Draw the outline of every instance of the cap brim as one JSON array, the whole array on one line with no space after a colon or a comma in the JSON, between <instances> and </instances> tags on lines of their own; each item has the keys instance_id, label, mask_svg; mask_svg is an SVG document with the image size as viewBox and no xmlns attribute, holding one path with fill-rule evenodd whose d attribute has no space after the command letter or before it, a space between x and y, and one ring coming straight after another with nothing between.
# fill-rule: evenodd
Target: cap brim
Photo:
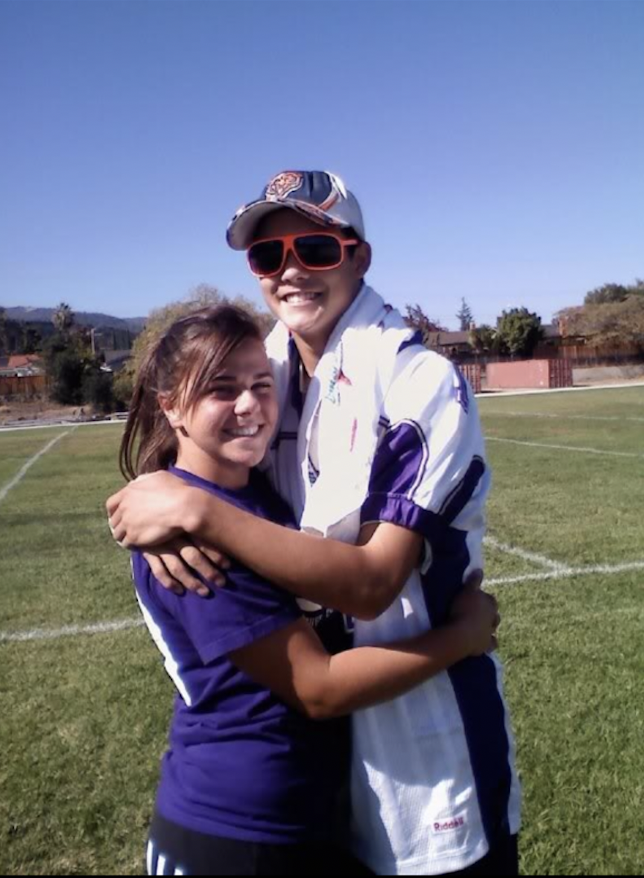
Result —
<instances>
[{"instance_id":1,"label":"cap brim","mask_svg":"<svg viewBox=\"0 0 644 878\"><path fill-rule=\"evenodd\" d=\"M251 244L258 224L267 215L277 210L284 209L290 209L322 225L338 227L348 227L348 224L328 216L318 208L304 202L289 201L277 202L261 200L252 203L246 206L238 213L229 226L227 232L227 242L232 249L239 250L247 250Z\"/></svg>"}]
</instances>

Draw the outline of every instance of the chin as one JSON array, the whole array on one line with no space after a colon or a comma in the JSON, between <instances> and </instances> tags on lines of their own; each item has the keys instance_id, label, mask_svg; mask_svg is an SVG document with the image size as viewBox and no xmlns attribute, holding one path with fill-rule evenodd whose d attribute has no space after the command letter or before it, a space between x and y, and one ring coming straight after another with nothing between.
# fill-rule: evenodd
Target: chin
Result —
<instances>
[{"instance_id":1,"label":"chin","mask_svg":"<svg viewBox=\"0 0 644 878\"><path fill-rule=\"evenodd\" d=\"M284 323L290 331L304 338L308 336L315 336L320 334L324 329L325 322L322 315L317 315L315 319L302 320L282 318Z\"/></svg>"},{"instance_id":2,"label":"chin","mask_svg":"<svg viewBox=\"0 0 644 878\"><path fill-rule=\"evenodd\" d=\"M258 453L242 454L231 459L231 463L250 468L256 467L264 458L266 452Z\"/></svg>"}]
</instances>

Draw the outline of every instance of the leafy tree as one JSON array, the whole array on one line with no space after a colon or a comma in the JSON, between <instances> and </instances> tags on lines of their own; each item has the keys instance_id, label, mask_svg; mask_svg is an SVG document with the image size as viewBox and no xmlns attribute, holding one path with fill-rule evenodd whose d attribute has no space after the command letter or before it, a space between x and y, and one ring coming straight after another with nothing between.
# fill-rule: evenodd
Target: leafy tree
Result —
<instances>
[{"instance_id":1,"label":"leafy tree","mask_svg":"<svg viewBox=\"0 0 644 878\"><path fill-rule=\"evenodd\" d=\"M456 316L462 332L470 331L474 323L474 315L467 301L463 297L460 309Z\"/></svg>"},{"instance_id":2,"label":"leafy tree","mask_svg":"<svg viewBox=\"0 0 644 878\"><path fill-rule=\"evenodd\" d=\"M105 413L109 413L113 408L114 399L113 390L113 377L110 373L102 371L97 364L92 364L89 369L86 366L82 381L82 402L91 404L95 410Z\"/></svg>"},{"instance_id":3,"label":"leafy tree","mask_svg":"<svg viewBox=\"0 0 644 878\"><path fill-rule=\"evenodd\" d=\"M0 353L8 350L7 323L6 310L2 307L0 307Z\"/></svg>"},{"instance_id":4,"label":"leafy tree","mask_svg":"<svg viewBox=\"0 0 644 878\"><path fill-rule=\"evenodd\" d=\"M23 337L22 346L22 353L27 354L32 354L39 353L42 349L43 340L41 335L38 330L25 324L22 333Z\"/></svg>"},{"instance_id":5,"label":"leafy tree","mask_svg":"<svg viewBox=\"0 0 644 878\"><path fill-rule=\"evenodd\" d=\"M562 335L582 337L595 346L617 349L627 347L634 347L644 352L644 295L633 294L625 300L565 309L557 315Z\"/></svg>"},{"instance_id":6,"label":"leafy tree","mask_svg":"<svg viewBox=\"0 0 644 878\"><path fill-rule=\"evenodd\" d=\"M629 291L631 295L635 295L644 297L644 279L637 278L633 284L629 286Z\"/></svg>"},{"instance_id":7,"label":"leafy tree","mask_svg":"<svg viewBox=\"0 0 644 878\"><path fill-rule=\"evenodd\" d=\"M113 376L112 388L114 404L118 410L123 410L128 408L132 397L134 388L133 375L126 365Z\"/></svg>"},{"instance_id":8,"label":"leafy tree","mask_svg":"<svg viewBox=\"0 0 644 878\"><path fill-rule=\"evenodd\" d=\"M188 314L206 307L214 307L221 304L232 304L249 312L257 321L265 337L275 324L275 319L269 314L259 309L255 304L241 296L231 300L214 287L206 284L201 284L191 291L187 298L151 312L142 333L136 338L132 350L132 357L119 375L118 384L118 396L124 402L129 402L137 374L149 346L155 343L160 337L175 321Z\"/></svg>"},{"instance_id":9,"label":"leafy tree","mask_svg":"<svg viewBox=\"0 0 644 878\"><path fill-rule=\"evenodd\" d=\"M82 388L85 371L85 361L78 349L71 347L57 351L48 361L48 373L51 398L59 404L68 405L77 405L83 402Z\"/></svg>"},{"instance_id":10,"label":"leafy tree","mask_svg":"<svg viewBox=\"0 0 644 878\"><path fill-rule=\"evenodd\" d=\"M585 296L585 305L597 305L617 303L625 301L629 294L628 287L619 284L608 283L591 291Z\"/></svg>"},{"instance_id":11,"label":"leafy tree","mask_svg":"<svg viewBox=\"0 0 644 878\"><path fill-rule=\"evenodd\" d=\"M427 316L420 305L417 304L413 306L407 305L404 317L405 321L409 327L420 332L425 346L430 348L432 341L432 335L441 332L445 332L448 330L438 322Z\"/></svg>"},{"instance_id":12,"label":"leafy tree","mask_svg":"<svg viewBox=\"0 0 644 878\"><path fill-rule=\"evenodd\" d=\"M58 403L68 405L78 405L83 403L83 383L87 374L91 371L99 368L99 363L93 355L85 333L59 330L44 343L44 359L51 398Z\"/></svg>"},{"instance_id":13,"label":"leafy tree","mask_svg":"<svg viewBox=\"0 0 644 878\"><path fill-rule=\"evenodd\" d=\"M61 302L55 310L52 317L52 321L57 331L58 332L63 334L70 331L75 323L75 316L73 311L67 303Z\"/></svg>"},{"instance_id":14,"label":"leafy tree","mask_svg":"<svg viewBox=\"0 0 644 878\"><path fill-rule=\"evenodd\" d=\"M586 295L584 304L588 306L621 303L625 302L630 296L640 296L644 297L644 280L637 278L633 284L627 285L608 283L591 291Z\"/></svg>"},{"instance_id":15,"label":"leafy tree","mask_svg":"<svg viewBox=\"0 0 644 878\"><path fill-rule=\"evenodd\" d=\"M496 330L492 327L485 324L470 331L470 344L476 353L481 354L497 353L499 348L499 341Z\"/></svg>"},{"instance_id":16,"label":"leafy tree","mask_svg":"<svg viewBox=\"0 0 644 878\"><path fill-rule=\"evenodd\" d=\"M543 336L542 322L540 317L535 313L530 312L526 307L508 310L504 312L497 322L497 333L499 352L507 353L514 357L521 357L530 358Z\"/></svg>"}]
</instances>

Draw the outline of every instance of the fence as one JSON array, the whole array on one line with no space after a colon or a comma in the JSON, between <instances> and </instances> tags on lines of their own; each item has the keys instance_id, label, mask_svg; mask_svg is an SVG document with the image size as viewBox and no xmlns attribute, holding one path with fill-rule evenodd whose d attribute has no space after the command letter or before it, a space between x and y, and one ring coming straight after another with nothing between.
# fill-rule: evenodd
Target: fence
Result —
<instances>
[{"instance_id":1,"label":"fence","mask_svg":"<svg viewBox=\"0 0 644 878\"><path fill-rule=\"evenodd\" d=\"M459 368L461 372L467 380L475 394L480 394L482 391L482 367L477 364L460 364Z\"/></svg>"},{"instance_id":2,"label":"fence","mask_svg":"<svg viewBox=\"0 0 644 878\"><path fill-rule=\"evenodd\" d=\"M573 386L573 370L571 361L565 360L532 360L506 363L487 364L487 386L491 389L553 389Z\"/></svg>"},{"instance_id":3,"label":"fence","mask_svg":"<svg viewBox=\"0 0 644 878\"><path fill-rule=\"evenodd\" d=\"M26 376L0 376L0 397L9 398L15 397L26 398L32 398L43 394L46 390L46 377L43 375L28 375Z\"/></svg>"}]
</instances>

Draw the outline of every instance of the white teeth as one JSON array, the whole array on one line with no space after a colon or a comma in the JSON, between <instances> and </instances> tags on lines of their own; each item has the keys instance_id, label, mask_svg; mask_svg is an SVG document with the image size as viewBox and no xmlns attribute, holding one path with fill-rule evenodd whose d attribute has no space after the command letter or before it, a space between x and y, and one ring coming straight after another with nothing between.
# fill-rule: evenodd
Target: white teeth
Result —
<instances>
[{"instance_id":1,"label":"white teeth","mask_svg":"<svg viewBox=\"0 0 644 878\"><path fill-rule=\"evenodd\" d=\"M313 301L318 298L319 294L317 293L296 293L294 294L290 294L284 297L283 301L289 304L300 304L307 303Z\"/></svg>"},{"instance_id":2,"label":"white teeth","mask_svg":"<svg viewBox=\"0 0 644 878\"><path fill-rule=\"evenodd\" d=\"M253 427L232 429L228 431L231 435L238 437L251 437L256 436L260 429L259 425Z\"/></svg>"}]
</instances>

